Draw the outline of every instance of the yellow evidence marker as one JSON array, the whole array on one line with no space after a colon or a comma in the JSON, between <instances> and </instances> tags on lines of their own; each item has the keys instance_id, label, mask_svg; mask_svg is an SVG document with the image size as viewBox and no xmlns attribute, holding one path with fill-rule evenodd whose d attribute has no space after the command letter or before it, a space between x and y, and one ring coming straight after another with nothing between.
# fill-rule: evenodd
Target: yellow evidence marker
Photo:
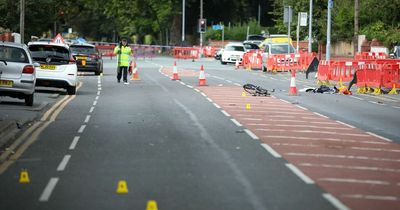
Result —
<instances>
[{"instance_id":1,"label":"yellow evidence marker","mask_svg":"<svg viewBox=\"0 0 400 210\"><path fill-rule=\"evenodd\" d=\"M127 184L125 180L121 180L118 182L118 186L116 192L119 194L124 194L128 193L128 191Z\"/></svg>"}]
</instances>

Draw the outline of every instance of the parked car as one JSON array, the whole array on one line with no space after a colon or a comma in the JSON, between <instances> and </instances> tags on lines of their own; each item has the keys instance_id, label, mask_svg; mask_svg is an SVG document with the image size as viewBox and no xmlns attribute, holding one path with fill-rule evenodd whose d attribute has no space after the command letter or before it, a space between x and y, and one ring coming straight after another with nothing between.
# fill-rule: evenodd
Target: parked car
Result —
<instances>
[{"instance_id":1,"label":"parked car","mask_svg":"<svg viewBox=\"0 0 400 210\"><path fill-rule=\"evenodd\" d=\"M216 52L214 57L216 60L220 60L221 59L222 51L223 53L223 48L222 48L217 51Z\"/></svg>"},{"instance_id":2,"label":"parked car","mask_svg":"<svg viewBox=\"0 0 400 210\"><path fill-rule=\"evenodd\" d=\"M396 59L400 59L400 46L394 46L394 48L393 53L390 53L390 57Z\"/></svg>"},{"instance_id":3,"label":"parked car","mask_svg":"<svg viewBox=\"0 0 400 210\"><path fill-rule=\"evenodd\" d=\"M246 41L244 41L243 44L247 53L248 51L252 50L256 50L260 49L258 45L257 44Z\"/></svg>"},{"instance_id":4,"label":"parked car","mask_svg":"<svg viewBox=\"0 0 400 210\"><path fill-rule=\"evenodd\" d=\"M248 39L244 42L251 43L258 45L262 43L265 39L266 38L262 35L250 35L246 38Z\"/></svg>"},{"instance_id":5,"label":"parked car","mask_svg":"<svg viewBox=\"0 0 400 210\"><path fill-rule=\"evenodd\" d=\"M36 80L35 66L39 66L39 64L34 64L30 54L26 45L8 42L0 42L0 96L7 96L26 100L25 101L25 105L32 106L34 101L34 95Z\"/></svg>"},{"instance_id":6,"label":"parked car","mask_svg":"<svg viewBox=\"0 0 400 210\"><path fill-rule=\"evenodd\" d=\"M263 68L262 66L263 71L267 71L267 61L268 57L272 55L285 54L295 53L295 49L294 48L291 44L287 43L268 43L270 44L266 44L264 49L263 52ZM292 62L294 61L290 61L288 62Z\"/></svg>"},{"instance_id":7,"label":"parked car","mask_svg":"<svg viewBox=\"0 0 400 210\"><path fill-rule=\"evenodd\" d=\"M243 44L241 43L237 43L231 42L226 45L223 52L221 56L221 64L226 65L224 64L231 63L236 63L237 59L241 64L243 55L245 53L245 49Z\"/></svg>"},{"instance_id":8,"label":"parked car","mask_svg":"<svg viewBox=\"0 0 400 210\"><path fill-rule=\"evenodd\" d=\"M90 44L71 44L70 47L72 54L73 57L76 61L78 69L78 71L90 72L94 72L96 76L97 75L99 75L104 72L103 71L103 63L101 55L95 46Z\"/></svg>"},{"instance_id":9,"label":"parked car","mask_svg":"<svg viewBox=\"0 0 400 210\"><path fill-rule=\"evenodd\" d=\"M40 86L62 88L66 88L68 95L76 95L76 87L78 82L77 75L77 67L76 62L72 56L68 45L64 44L51 43L37 42L28 42L28 47L34 61L39 63L39 67L36 68L36 86Z\"/></svg>"}]
</instances>

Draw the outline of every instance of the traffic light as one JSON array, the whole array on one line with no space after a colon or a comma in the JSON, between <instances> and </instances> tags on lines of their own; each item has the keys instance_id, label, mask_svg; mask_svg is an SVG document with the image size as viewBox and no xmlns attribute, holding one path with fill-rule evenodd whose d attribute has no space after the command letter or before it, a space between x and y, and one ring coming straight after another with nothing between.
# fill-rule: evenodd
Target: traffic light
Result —
<instances>
[{"instance_id":1,"label":"traffic light","mask_svg":"<svg viewBox=\"0 0 400 210\"><path fill-rule=\"evenodd\" d=\"M199 19L199 31L198 29L199 33L205 33L206 31L207 26L206 21L206 19Z\"/></svg>"}]
</instances>

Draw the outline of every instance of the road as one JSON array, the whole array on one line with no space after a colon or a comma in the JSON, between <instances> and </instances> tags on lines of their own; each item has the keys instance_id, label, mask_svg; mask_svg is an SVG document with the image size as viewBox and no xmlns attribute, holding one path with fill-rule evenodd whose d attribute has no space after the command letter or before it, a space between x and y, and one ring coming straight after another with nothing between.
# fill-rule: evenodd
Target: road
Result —
<instances>
[{"instance_id":1,"label":"road","mask_svg":"<svg viewBox=\"0 0 400 210\"><path fill-rule=\"evenodd\" d=\"M137 61L140 81L130 81L129 86L117 82L115 76L115 60L105 60L104 76L80 75L80 86L76 96L60 95L32 126L15 141L23 141L13 154L7 150L9 158L0 164L0 209L151 209L148 201L154 201L159 209L363 209L397 209L400 204L400 146L399 116L400 110L400 96L389 96L318 94L301 92L299 96L288 96L290 74L267 74L257 71L235 70L232 65L222 65L210 58L194 62L189 61L177 61L181 81L171 81L173 59L165 57ZM251 83L275 90L271 97L242 96L242 84ZM296 80L298 89L316 86L314 79L306 80L303 74L298 74ZM205 66L207 86L197 87L200 64ZM20 183L21 174L29 175L29 183Z\"/></svg>"}]
</instances>

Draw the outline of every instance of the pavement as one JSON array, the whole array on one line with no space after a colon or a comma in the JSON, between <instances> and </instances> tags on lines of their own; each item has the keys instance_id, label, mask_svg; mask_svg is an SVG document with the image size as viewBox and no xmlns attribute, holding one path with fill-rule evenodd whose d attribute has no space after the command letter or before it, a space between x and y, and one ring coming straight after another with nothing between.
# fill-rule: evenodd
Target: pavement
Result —
<instances>
[{"instance_id":1,"label":"pavement","mask_svg":"<svg viewBox=\"0 0 400 210\"><path fill-rule=\"evenodd\" d=\"M53 89L37 88L35 94L34 105L31 107L25 105L23 100L16 99L9 97L0 97L0 153L10 145L12 140L16 138L22 131L28 128L32 125L34 121L38 120L42 115L58 98L60 94L59 89Z\"/></svg>"}]
</instances>

